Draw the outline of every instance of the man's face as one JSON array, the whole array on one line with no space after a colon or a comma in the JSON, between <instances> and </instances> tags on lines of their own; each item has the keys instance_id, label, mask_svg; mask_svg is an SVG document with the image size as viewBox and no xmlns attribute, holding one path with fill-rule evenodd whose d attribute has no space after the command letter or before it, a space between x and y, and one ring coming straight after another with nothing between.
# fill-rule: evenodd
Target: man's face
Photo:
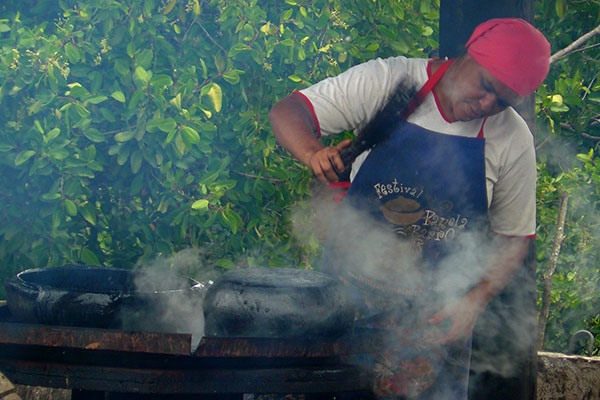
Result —
<instances>
[{"instance_id":1,"label":"man's face","mask_svg":"<svg viewBox=\"0 0 600 400\"><path fill-rule=\"evenodd\" d=\"M516 105L522 98L515 92L492 75L472 58L468 54L454 63L444 78L449 79L443 87L446 104L442 105L447 118L453 121L468 121L497 114L510 106Z\"/></svg>"}]
</instances>

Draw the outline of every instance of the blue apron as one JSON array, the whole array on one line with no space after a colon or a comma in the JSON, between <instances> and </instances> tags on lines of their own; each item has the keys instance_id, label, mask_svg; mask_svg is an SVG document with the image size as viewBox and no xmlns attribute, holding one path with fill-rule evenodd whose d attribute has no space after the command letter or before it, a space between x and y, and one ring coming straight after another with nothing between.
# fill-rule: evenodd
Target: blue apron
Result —
<instances>
[{"instance_id":1,"label":"blue apron","mask_svg":"<svg viewBox=\"0 0 600 400\"><path fill-rule=\"evenodd\" d=\"M419 339L428 334L430 327L422 323L446 302L445 291L456 288L439 287L439 281L455 281L440 279L451 273L453 266L462 256L455 256L455 250L464 246L470 232L479 231L487 222L487 203L483 129L477 138L441 134L401 120L387 141L379 144L371 151L360 168L340 205L340 212L329 232L322 260L322 268L338 276L347 283L361 304L358 319L370 328L387 330L391 333L382 348L375 350L369 368L373 370L373 391L381 397L412 398L425 395L429 398L466 399L466 393L470 340L458 345L439 347L423 345ZM418 96L424 97L439 80L451 62L447 61L430 79Z\"/></svg>"}]
</instances>

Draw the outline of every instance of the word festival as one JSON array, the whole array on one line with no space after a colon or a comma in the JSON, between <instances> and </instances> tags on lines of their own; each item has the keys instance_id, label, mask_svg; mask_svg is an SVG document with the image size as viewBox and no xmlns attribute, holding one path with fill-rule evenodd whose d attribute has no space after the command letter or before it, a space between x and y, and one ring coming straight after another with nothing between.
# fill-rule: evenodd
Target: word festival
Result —
<instances>
[{"instance_id":1,"label":"word festival","mask_svg":"<svg viewBox=\"0 0 600 400\"><path fill-rule=\"evenodd\" d=\"M421 196L423 192L423 188L419 188L404 186L401 182L400 185L395 177L392 182L387 184L377 183L373 186L376 192L379 199L392 194L398 194L400 193L409 195L417 199Z\"/></svg>"}]
</instances>

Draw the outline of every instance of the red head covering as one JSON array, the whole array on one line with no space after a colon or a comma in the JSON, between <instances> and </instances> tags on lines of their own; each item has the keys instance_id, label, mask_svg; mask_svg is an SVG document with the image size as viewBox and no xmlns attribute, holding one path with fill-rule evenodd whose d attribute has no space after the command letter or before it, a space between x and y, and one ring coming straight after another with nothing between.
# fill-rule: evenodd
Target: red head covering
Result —
<instances>
[{"instance_id":1,"label":"red head covering","mask_svg":"<svg viewBox=\"0 0 600 400\"><path fill-rule=\"evenodd\" d=\"M516 18L500 18L488 20L476 27L470 39L466 44L468 54L491 73L496 78L523 97L533 93L546 77L549 69L550 45L543 34L525 20Z\"/></svg>"}]
</instances>

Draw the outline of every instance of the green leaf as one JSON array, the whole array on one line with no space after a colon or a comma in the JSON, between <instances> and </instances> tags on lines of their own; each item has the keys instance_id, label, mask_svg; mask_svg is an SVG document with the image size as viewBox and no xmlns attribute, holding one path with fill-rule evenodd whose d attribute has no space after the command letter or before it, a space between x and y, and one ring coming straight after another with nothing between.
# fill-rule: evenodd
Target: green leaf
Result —
<instances>
[{"instance_id":1,"label":"green leaf","mask_svg":"<svg viewBox=\"0 0 600 400\"><path fill-rule=\"evenodd\" d=\"M565 14L565 0L555 0L555 10L557 15L562 18Z\"/></svg>"},{"instance_id":2,"label":"green leaf","mask_svg":"<svg viewBox=\"0 0 600 400\"><path fill-rule=\"evenodd\" d=\"M303 79L301 78L296 75L291 75L288 77L291 81L295 82L299 82Z\"/></svg>"},{"instance_id":3,"label":"green leaf","mask_svg":"<svg viewBox=\"0 0 600 400\"><path fill-rule=\"evenodd\" d=\"M177 123L174 119L169 117L162 120L157 125L160 130L164 132L168 133L172 131L177 127Z\"/></svg>"},{"instance_id":4,"label":"green leaf","mask_svg":"<svg viewBox=\"0 0 600 400\"><path fill-rule=\"evenodd\" d=\"M179 93L168 102L173 105L179 110L181 110L181 93Z\"/></svg>"},{"instance_id":5,"label":"green leaf","mask_svg":"<svg viewBox=\"0 0 600 400\"><path fill-rule=\"evenodd\" d=\"M132 139L135 135L135 131L131 130L133 131L126 131L115 134L114 138L116 141L121 143L126 142Z\"/></svg>"},{"instance_id":6,"label":"green leaf","mask_svg":"<svg viewBox=\"0 0 600 400\"><path fill-rule=\"evenodd\" d=\"M565 112L569 111L569 107L566 104L562 103L551 103L549 108L550 108L551 111L559 113Z\"/></svg>"},{"instance_id":7,"label":"green leaf","mask_svg":"<svg viewBox=\"0 0 600 400\"><path fill-rule=\"evenodd\" d=\"M144 93L144 88L140 88L135 91L130 100L128 107L131 110L135 108L142 98L145 92Z\"/></svg>"},{"instance_id":8,"label":"green leaf","mask_svg":"<svg viewBox=\"0 0 600 400\"><path fill-rule=\"evenodd\" d=\"M240 71L228 71L223 73L223 77L227 82L231 84L235 84L239 83L240 79L239 74L240 76Z\"/></svg>"},{"instance_id":9,"label":"green leaf","mask_svg":"<svg viewBox=\"0 0 600 400\"><path fill-rule=\"evenodd\" d=\"M213 107L216 112L220 112L222 105L222 90L220 86L215 83L212 83L206 93L210 99L212 103Z\"/></svg>"},{"instance_id":10,"label":"green leaf","mask_svg":"<svg viewBox=\"0 0 600 400\"><path fill-rule=\"evenodd\" d=\"M125 95L120 91L116 91L111 94L111 95L114 99L122 103L124 103L126 100Z\"/></svg>"},{"instance_id":11,"label":"green leaf","mask_svg":"<svg viewBox=\"0 0 600 400\"><path fill-rule=\"evenodd\" d=\"M153 76L151 80L150 81L150 86L155 87L162 87L169 86L173 85L173 81L171 77L169 75L163 74L158 74L160 75Z\"/></svg>"},{"instance_id":12,"label":"green leaf","mask_svg":"<svg viewBox=\"0 0 600 400\"><path fill-rule=\"evenodd\" d=\"M199 210L208 208L209 202L207 199L199 199L201 200L196 200L193 204L192 202L191 208L195 210Z\"/></svg>"},{"instance_id":13,"label":"green leaf","mask_svg":"<svg viewBox=\"0 0 600 400\"><path fill-rule=\"evenodd\" d=\"M64 200L67 213L71 216L76 216L77 214L77 208L76 204L72 201L68 199L66 199Z\"/></svg>"},{"instance_id":14,"label":"green leaf","mask_svg":"<svg viewBox=\"0 0 600 400\"><path fill-rule=\"evenodd\" d=\"M90 250L87 248L83 248L81 249L80 260L81 262L87 265L93 265L97 266L100 265L100 262L96 255Z\"/></svg>"},{"instance_id":15,"label":"green leaf","mask_svg":"<svg viewBox=\"0 0 600 400\"><path fill-rule=\"evenodd\" d=\"M14 162L15 166L18 166L23 164L31 158L36 152L32 150L24 150L17 154L17 155Z\"/></svg>"},{"instance_id":16,"label":"green leaf","mask_svg":"<svg viewBox=\"0 0 600 400\"><path fill-rule=\"evenodd\" d=\"M59 128L54 128L46 134L46 142L50 142L59 136L61 131Z\"/></svg>"},{"instance_id":17,"label":"green leaf","mask_svg":"<svg viewBox=\"0 0 600 400\"><path fill-rule=\"evenodd\" d=\"M86 137L91 141L97 143L101 143L105 141L105 136L98 130L94 128L89 128L83 131L83 132Z\"/></svg>"},{"instance_id":18,"label":"green leaf","mask_svg":"<svg viewBox=\"0 0 600 400\"><path fill-rule=\"evenodd\" d=\"M107 96L106 96L100 95L102 96L97 96L87 99L86 102L93 104L98 104L106 100L107 98Z\"/></svg>"},{"instance_id":19,"label":"green leaf","mask_svg":"<svg viewBox=\"0 0 600 400\"><path fill-rule=\"evenodd\" d=\"M168 14L172 11L175 6L177 2L177 0L169 0L167 4L163 10L163 14L167 15Z\"/></svg>"},{"instance_id":20,"label":"green leaf","mask_svg":"<svg viewBox=\"0 0 600 400\"><path fill-rule=\"evenodd\" d=\"M196 16L201 14L201 7L198 0L193 0L193 11Z\"/></svg>"},{"instance_id":21,"label":"green leaf","mask_svg":"<svg viewBox=\"0 0 600 400\"><path fill-rule=\"evenodd\" d=\"M131 168L133 174L137 174L139 171L141 167L143 159L142 154L139 150L136 150L131 156L130 160L130 164Z\"/></svg>"},{"instance_id":22,"label":"green leaf","mask_svg":"<svg viewBox=\"0 0 600 400\"><path fill-rule=\"evenodd\" d=\"M75 110L80 117L85 118L89 116L90 115L90 111L80 103L74 103L73 106L75 109Z\"/></svg>"},{"instance_id":23,"label":"green leaf","mask_svg":"<svg viewBox=\"0 0 600 400\"><path fill-rule=\"evenodd\" d=\"M109 109L104 107L100 108L99 109L100 113L105 120L109 122L114 122L116 121L116 117L114 113Z\"/></svg>"},{"instance_id":24,"label":"green leaf","mask_svg":"<svg viewBox=\"0 0 600 400\"><path fill-rule=\"evenodd\" d=\"M134 77L134 78L141 82L144 85L148 84L152 76L152 72L150 71L146 71L143 67L139 66L135 68Z\"/></svg>"},{"instance_id":25,"label":"green leaf","mask_svg":"<svg viewBox=\"0 0 600 400\"><path fill-rule=\"evenodd\" d=\"M200 137L197 131L190 127L184 126L185 127L181 127L180 132L182 133L184 141L186 141L186 143L193 144L198 144L200 141Z\"/></svg>"},{"instance_id":26,"label":"green leaf","mask_svg":"<svg viewBox=\"0 0 600 400\"><path fill-rule=\"evenodd\" d=\"M230 209L226 209L221 211L220 215L222 222L225 226L229 227L234 235L238 233L237 232L239 227L243 226L243 221L239 215L234 211Z\"/></svg>"},{"instance_id":27,"label":"green leaf","mask_svg":"<svg viewBox=\"0 0 600 400\"><path fill-rule=\"evenodd\" d=\"M56 192L51 192L53 193L46 193L41 196L41 199L45 201L54 201L60 198L61 196L60 194Z\"/></svg>"},{"instance_id":28,"label":"green leaf","mask_svg":"<svg viewBox=\"0 0 600 400\"><path fill-rule=\"evenodd\" d=\"M66 54L69 61L70 62L74 64L79 62L81 57L79 50L74 46L70 43L67 43L64 48Z\"/></svg>"},{"instance_id":29,"label":"green leaf","mask_svg":"<svg viewBox=\"0 0 600 400\"><path fill-rule=\"evenodd\" d=\"M82 217L88 222L92 225L96 226L96 212L95 208L88 203L78 209Z\"/></svg>"}]
</instances>

